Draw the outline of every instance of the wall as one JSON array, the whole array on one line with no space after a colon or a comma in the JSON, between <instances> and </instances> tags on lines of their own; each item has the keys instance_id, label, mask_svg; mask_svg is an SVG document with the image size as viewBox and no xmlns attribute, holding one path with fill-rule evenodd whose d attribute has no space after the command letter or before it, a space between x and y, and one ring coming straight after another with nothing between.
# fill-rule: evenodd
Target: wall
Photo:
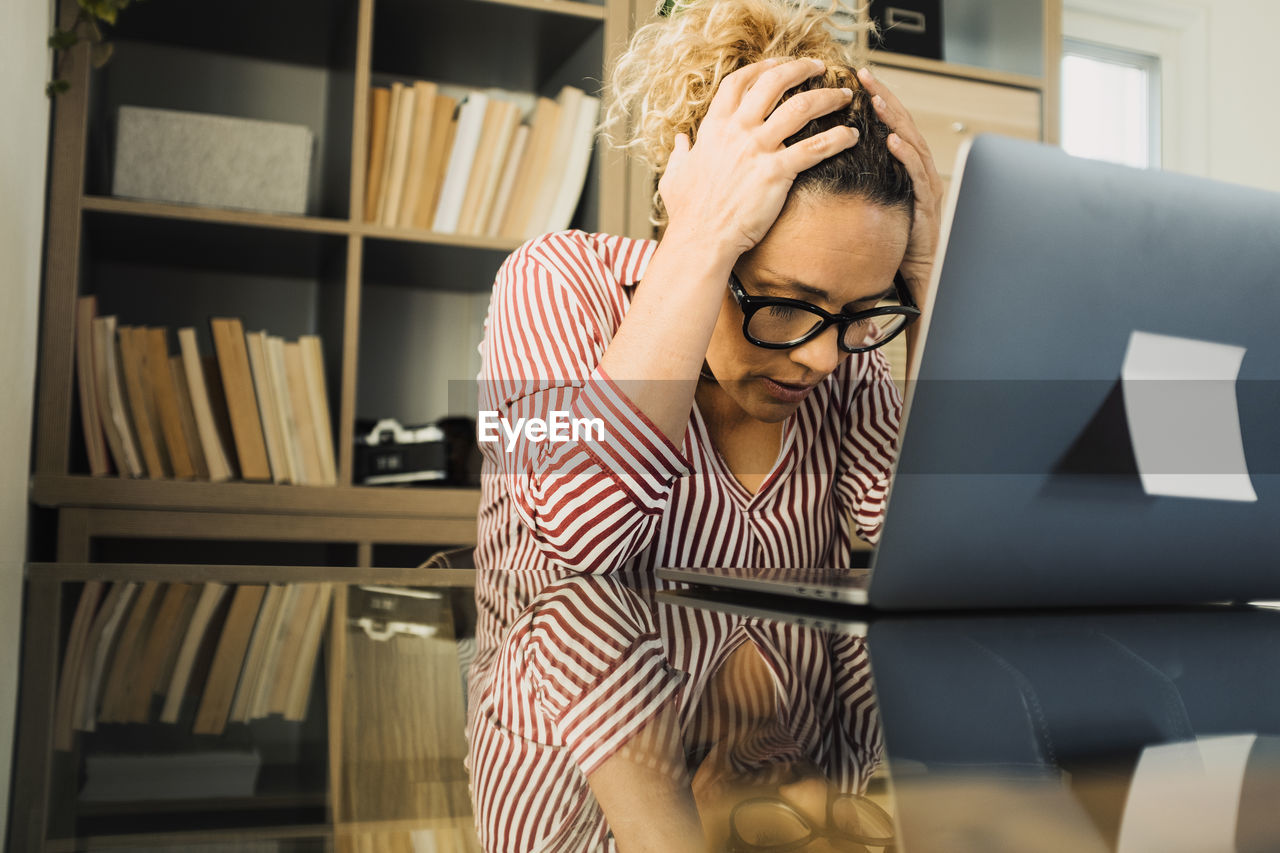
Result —
<instances>
[{"instance_id":1,"label":"wall","mask_svg":"<svg viewBox=\"0 0 1280 853\"><path fill-rule=\"evenodd\" d=\"M51 0L4 0L0 5L0 112L6 128L0 135L0 264L0 407L0 547L0 677L0 785L0 838L6 836L17 683L23 564L26 550L27 490L42 241L49 108L43 89L49 69L48 53L44 45L52 24Z\"/></svg>"},{"instance_id":2,"label":"wall","mask_svg":"<svg viewBox=\"0 0 1280 853\"><path fill-rule=\"evenodd\" d=\"M1207 8L1208 14L1209 177L1280 191L1280 159L1275 141L1280 137L1280 111L1277 107L1275 46L1280 27L1280 4L1270 0L1187 0Z\"/></svg>"}]
</instances>

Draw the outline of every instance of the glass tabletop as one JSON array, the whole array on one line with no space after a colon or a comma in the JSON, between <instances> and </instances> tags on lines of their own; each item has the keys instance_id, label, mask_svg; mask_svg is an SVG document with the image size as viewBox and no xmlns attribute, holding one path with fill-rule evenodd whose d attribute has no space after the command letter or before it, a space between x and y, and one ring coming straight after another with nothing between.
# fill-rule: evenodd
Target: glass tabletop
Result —
<instances>
[{"instance_id":1,"label":"glass tabletop","mask_svg":"<svg viewBox=\"0 0 1280 853\"><path fill-rule=\"evenodd\" d=\"M485 643L482 617L468 689L469 774L477 830L484 849L609 850L646 842L686 850L1204 851L1280 849L1280 652L1280 612L1257 608L891 616L756 597L652 590L652 583L581 575L547 584L497 642Z\"/></svg>"}]
</instances>

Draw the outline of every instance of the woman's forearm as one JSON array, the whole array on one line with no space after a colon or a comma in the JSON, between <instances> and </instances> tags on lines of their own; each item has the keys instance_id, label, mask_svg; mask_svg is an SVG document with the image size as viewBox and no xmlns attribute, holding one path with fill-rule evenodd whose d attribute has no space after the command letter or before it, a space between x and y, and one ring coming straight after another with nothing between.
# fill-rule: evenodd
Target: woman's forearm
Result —
<instances>
[{"instance_id":1,"label":"woman's forearm","mask_svg":"<svg viewBox=\"0 0 1280 853\"><path fill-rule=\"evenodd\" d=\"M603 372L618 384L637 408L677 446L681 444L691 409L698 377L719 312L730 272L737 258L733 251L691 229L672 224L656 248L629 309L600 362Z\"/></svg>"}]
</instances>

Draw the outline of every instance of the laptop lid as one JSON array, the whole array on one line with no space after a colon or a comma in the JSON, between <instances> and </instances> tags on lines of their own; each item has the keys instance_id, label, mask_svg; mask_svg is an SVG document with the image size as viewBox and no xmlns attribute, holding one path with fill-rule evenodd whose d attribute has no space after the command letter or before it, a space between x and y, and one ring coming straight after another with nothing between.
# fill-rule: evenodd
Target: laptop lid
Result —
<instances>
[{"instance_id":1,"label":"laptop lid","mask_svg":"<svg viewBox=\"0 0 1280 853\"><path fill-rule=\"evenodd\" d=\"M959 183L952 193L929 312L922 321L917 380L908 393L898 463L869 591L872 606L888 609L1186 603L1280 597L1280 479L1280 333L1280 195L1200 179L1079 159L1042 145L983 135L962 156Z\"/></svg>"}]
</instances>

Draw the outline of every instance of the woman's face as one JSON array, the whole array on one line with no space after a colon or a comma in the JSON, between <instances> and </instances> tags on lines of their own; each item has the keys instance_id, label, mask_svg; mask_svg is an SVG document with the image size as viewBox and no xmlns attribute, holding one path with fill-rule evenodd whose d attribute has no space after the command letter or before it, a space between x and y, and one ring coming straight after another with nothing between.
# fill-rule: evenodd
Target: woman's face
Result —
<instances>
[{"instance_id":1,"label":"woman's face","mask_svg":"<svg viewBox=\"0 0 1280 853\"><path fill-rule=\"evenodd\" d=\"M908 211L855 198L804 196L791 199L765 238L740 259L734 270L749 296L783 296L810 302L832 313L869 309L891 288L906 249L910 225ZM776 423L790 416L810 390L849 356L837 346L838 327L830 327L813 339L788 350L773 350L755 346L742 335L743 314L726 283L721 311L708 348L707 362L721 389L747 416L761 422Z\"/></svg>"}]
</instances>

